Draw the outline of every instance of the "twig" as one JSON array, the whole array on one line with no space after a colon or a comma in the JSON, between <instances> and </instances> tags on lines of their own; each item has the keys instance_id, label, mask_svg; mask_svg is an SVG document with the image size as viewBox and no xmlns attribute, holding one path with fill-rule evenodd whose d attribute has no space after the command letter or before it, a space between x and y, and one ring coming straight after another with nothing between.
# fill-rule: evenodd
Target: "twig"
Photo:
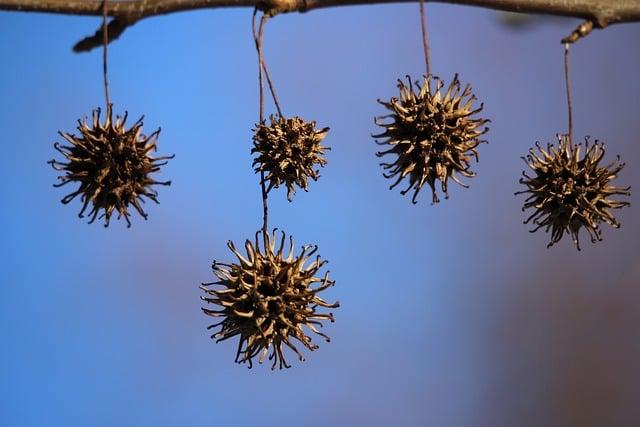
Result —
<instances>
[{"instance_id":1,"label":"twig","mask_svg":"<svg viewBox=\"0 0 640 427\"><path fill-rule=\"evenodd\" d=\"M131 26L137 22L137 20L128 19L123 17L116 17L109 22L107 27L109 34L109 43L119 38L129 26ZM77 53L89 51L97 47L102 46L103 43L102 38L102 27L96 31L94 35L86 37L74 45L73 51Z\"/></svg>"},{"instance_id":2,"label":"twig","mask_svg":"<svg viewBox=\"0 0 640 427\"><path fill-rule=\"evenodd\" d=\"M591 33L594 27L594 21L585 21L578 26L570 35L562 39L561 43L565 44L570 44L575 42L580 39L585 37Z\"/></svg>"}]
</instances>

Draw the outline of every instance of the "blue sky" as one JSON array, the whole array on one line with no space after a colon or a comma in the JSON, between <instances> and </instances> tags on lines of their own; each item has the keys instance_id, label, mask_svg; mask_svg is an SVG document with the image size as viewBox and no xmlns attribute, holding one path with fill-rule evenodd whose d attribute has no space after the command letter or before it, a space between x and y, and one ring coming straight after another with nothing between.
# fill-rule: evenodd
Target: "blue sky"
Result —
<instances>
[{"instance_id":1,"label":"blue sky","mask_svg":"<svg viewBox=\"0 0 640 427\"><path fill-rule=\"evenodd\" d=\"M149 222L136 218L130 230L120 221L107 228L78 219L79 202L64 206L58 202L67 192L52 188L56 175L45 162L56 156L52 146L58 130L73 131L77 120L103 104L100 51L74 55L72 45L98 28L98 18L0 12L0 125L3 151L0 161L0 225L0 324L4 341L0 351L0 424L4 426L165 425L204 426L505 426L628 425L640 417L634 397L639 393L640 260L639 255L640 219L636 204L619 213L623 228L604 230L605 241L576 253L568 240L547 251L547 235L527 233L520 198L512 196L524 164L520 158L535 141L552 141L566 126L561 40L579 23L575 20L550 19L518 31L502 26L493 11L436 4L428 6L433 72L448 81L457 71L463 83L471 82L492 123L469 191L453 186L450 199L431 207L427 191L416 206L387 186L375 156L373 117L385 113L375 99L396 95L395 79L424 72L417 4L336 8L278 17L266 26L265 51L285 114L305 117L331 129L325 141L332 149L320 179L289 203L283 191L272 193L270 223L294 235L297 244L317 243L337 283L326 298L341 300L335 322L326 329L333 340L287 371L271 372L266 365L249 370L233 363L234 343L213 344L205 328L211 321L201 314L198 284L212 280L211 261L232 259L225 242L250 238L262 223L258 180L251 170L251 130L258 117L256 58L250 33L251 10L196 11L144 20L128 30L110 49L111 90L116 111L128 110L132 119L144 113L146 130L162 127L158 152L177 154L158 177L173 180L173 186L159 188L160 206L148 206ZM627 164L618 182L640 189L639 96L640 26L625 24L598 31L572 48L575 132L607 141L608 159L620 153Z\"/></svg>"}]
</instances>

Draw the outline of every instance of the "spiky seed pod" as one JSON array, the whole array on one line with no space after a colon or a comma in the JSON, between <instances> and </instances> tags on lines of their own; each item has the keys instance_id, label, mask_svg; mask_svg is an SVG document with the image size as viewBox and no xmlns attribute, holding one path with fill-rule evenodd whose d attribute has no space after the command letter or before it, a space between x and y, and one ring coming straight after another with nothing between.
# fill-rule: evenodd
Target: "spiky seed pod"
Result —
<instances>
[{"instance_id":1,"label":"spiky seed pod","mask_svg":"<svg viewBox=\"0 0 640 427\"><path fill-rule=\"evenodd\" d=\"M250 153L257 155L253 163L256 172L264 172L268 192L273 188L277 188L283 183L287 188L287 199L291 201L297 186L308 192L308 177L317 182L319 175L318 166L324 167L327 162L324 156L329 147L322 146L321 143L330 129L327 127L317 130L315 121L308 122L297 116L287 118L270 115L270 126L263 122L255 126L253 139L254 145Z\"/></svg>"},{"instance_id":2,"label":"spiky seed pod","mask_svg":"<svg viewBox=\"0 0 640 427\"><path fill-rule=\"evenodd\" d=\"M580 250L579 232L582 227L586 229L593 243L602 240L600 223L604 222L615 228L621 227L610 210L629 206L629 202L613 200L612 196L630 196L630 187L616 187L609 184L624 167L624 163L619 163L620 158L605 167L599 165L605 154L604 144L596 140L593 144L589 144L589 137L585 138L584 155L581 155L582 144L574 144L568 135L558 135L558 147L548 144L546 150L536 143L539 153L531 149L526 157L522 158L535 175L529 176L525 171L519 182L528 188L515 194L529 194L522 209L524 211L531 208L535 211L524 223L532 222L535 226L531 233L543 227L547 233L551 229L551 240L547 248L559 242L565 233L570 234L577 249Z\"/></svg>"},{"instance_id":3,"label":"spiky seed pod","mask_svg":"<svg viewBox=\"0 0 640 427\"><path fill-rule=\"evenodd\" d=\"M219 305L221 310L203 309L204 313L213 317L223 317L222 321L208 327L221 329L210 336L218 342L240 336L235 361L239 363L248 363L248 367L252 368L252 359L257 356L260 364L271 350L268 360L273 360L271 369L289 367L284 357L284 346L289 347L304 362L304 358L293 342L298 341L311 352L319 347L305 333L304 327L322 337L328 342L330 338L317 329L322 326L321 321L334 321L333 313L319 313L317 307L338 308L340 303L329 304L317 295L335 284L329 279L328 270L322 278L315 276L326 262L317 257L309 263L318 246L305 245L299 255L295 256L293 239L289 236L289 251L285 254L285 233L283 232L277 249L278 236L275 229L272 234L263 234L264 252L257 241L262 233L257 231L254 244L250 240L245 241L246 259L229 240L228 246L238 259L238 263L228 264L214 262L212 268L219 281L202 284L201 289L208 295L200 297L208 303ZM216 284L222 289L210 289Z\"/></svg>"},{"instance_id":4,"label":"spiky seed pod","mask_svg":"<svg viewBox=\"0 0 640 427\"><path fill-rule=\"evenodd\" d=\"M391 163L381 163L382 168L388 171L383 174L385 178L397 179L389 188L393 189L408 175L409 184L407 188L401 191L403 195L413 189L412 203L417 203L417 197L424 184L428 184L432 192L432 204L440 202L436 192L436 181L440 181L441 190L448 199L448 178L467 188L459 179L456 174L471 178L476 174L470 170L470 158L474 157L478 161L477 145L486 141L478 139L489 130L484 126L489 120L471 117L483 110L483 103L475 110L473 104L476 99L469 84L462 89L457 73L445 92L441 91L445 83L441 79L431 76L425 78L426 84L413 83L408 75L408 85L398 79L399 98L394 97L388 102L377 100L392 113L376 118L374 123L384 128L384 132L373 136L379 145L390 145L389 149L376 153L377 156L393 155L397 158ZM384 123L384 119L390 119L390 123ZM377 138L384 138L380 142Z\"/></svg>"},{"instance_id":5,"label":"spiky seed pod","mask_svg":"<svg viewBox=\"0 0 640 427\"><path fill-rule=\"evenodd\" d=\"M67 204L80 194L83 204L78 217L83 217L85 211L91 203L89 223L93 223L101 212L100 219L104 218L106 228L114 211L118 212L118 219L124 217L129 228L131 224L128 208L131 204L146 221L147 215L139 202L145 203L143 197L158 203L156 190L152 189L152 185L171 185L170 181L162 182L151 179L150 174L157 172L172 156L154 158L149 155L157 150L157 139L160 129L147 136L142 133L143 116L130 128L126 128L127 113L122 117L112 118L112 106L108 105L104 124L100 120L101 108L93 111L92 123L88 123L86 118L78 121L79 136L64 132L58 132L70 145L61 145L56 142L53 147L67 159L66 163L55 160L48 161L55 170L66 172L58 177L59 183L54 187L60 187L73 182L80 184L77 190L67 195L61 200L63 204Z\"/></svg>"}]
</instances>

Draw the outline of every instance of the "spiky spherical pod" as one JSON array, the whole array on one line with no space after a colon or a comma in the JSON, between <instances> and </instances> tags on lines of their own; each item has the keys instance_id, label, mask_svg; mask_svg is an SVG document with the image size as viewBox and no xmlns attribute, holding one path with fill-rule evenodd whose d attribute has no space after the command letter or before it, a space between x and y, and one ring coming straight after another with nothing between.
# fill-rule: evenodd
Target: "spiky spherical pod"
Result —
<instances>
[{"instance_id":1,"label":"spiky spherical pod","mask_svg":"<svg viewBox=\"0 0 640 427\"><path fill-rule=\"evenodd\" d=\"M329 147L322 146L321 143L330 128L316 129L316 121L308 122L297 116L287 118L270 115L270 126L263 122L255 126L253 139L254 145L250 153L257 155L253 163L256 172L264 172L267 184L267 192L284 184L287 188L287 197L290 202L294 194L296 186L308 192L308 178L318 181L319 175L318 166L324 167L327 162L324 156Z\"/></svg>"},{"instance_id":2,"label":"spiky spherical pod","mask_svg":"<svg viewBox=\"0 0 640 427\"><path fill-rule=\"evenodd\" d=\"M238 336L239 340L235 362L246 363L251 369L253 358L257 356L259 364L267 357L273 361L271 369L289 367L286 361L283 348L288 347L303 361L304 357L296 347L296 341L311 351L319 347L304 333L308 330L322 337L328 342L330 338L318 330L324 320L334 321L333 313L319 313L317 308L338 308L340 303L329 304L317 295L335 284L329 278L328 271L321 277L315 276L326 262L317 257L312 258L318 246L305 245L299 255L294 255L294 241L290 236L288 254L284 254L286 237L284 232L279 240L275 229L272 234L257 232L254 243L245 241L246 257L241 254L230 240L228 246L238 259L238 263L228 264L214 262L212 268L218 280L212 283L205 283L200 287L207 295L200 298L208 303L219 305L219 310L202 309L208 316L224 318L208 328L221 328L211 336L218 342ZM263 236L264 250L259 247L259 236ZM220 289L209 288L218 285Z\"/></svg>"},{"instance_id":3,"label":"spiky spherical pod","mask_svg":"<svg viewBox=\"0 0 640 427\"><path fill-rule=\"evenodd\" d=\"M374 123L384 128L384 132L373 136L379 145L390 145L389 149L376 153L379 158L388 155L397 156L392 163L381 163L385 178L396 179L389 189L394 189L406 176L409 181L407 188L401 191L403 195L413 189L412 203L417 203L417 197L424 184L428 184L432 192L432 203L438 203L439 199L436 193L436 181L440 181L441 190L448 199L448 178L467 188L458 178L457 174L467 177L472 177L476 174L470 170L470 158L478 159L477 146L485 141L479 138L489 130L484 126L489 120L471 117L483 110L483 104L474 110L473 104L476 99L469 84L462 89L457 73L445 92L443 91L444 83L441 79L431 76L425 78L426 84L413 83L408 75L408 85L398 79L399 98L394 97L388 102L377 100L392 113L376 118ZM392 119L387 124L383 119Z\"/></svg>"},{"instance_id":4,"label":"spiky spherical pod","mask_svg":"<svg viewBox=\"0 0 640 427\"><path fill-rule=\"evenodd\" d=\"M582 227L586 229L593 243L602 240L600 223L604 222L615 228L621 227L610 210L628 206L630 202L613 200L611 196L630 196L630 187L614 187L611 182L625 166L619 162L620 158L606 166L599 166L605 154L604 144L597 141L592 144L585 138L584 152L582 156L582 144L574 144L568 135L558 134L558 147L548 144L546 150L536 143L538 154L532 148L523 160L534 173L531 177L525 171L519 182L528 188L515 194L529 194L522 210L534 209L534 213L526 219L525 224L531 222L535 225L534 232L543 227L547 233L551 230L551 241L546 247L550 247L562 239L565 233L570 234L577 249L580 250L579 232Z\"/></svg>"},{"instance_id":5,"label":"spiky spherical pod","mask_svg":"<svg viewBox=\"0 0 640 427\"><path fill-rule=\"evenodd\" d=\"M138 213L146 220L147 216L141 205L145 197L157 203L157 193L151 186L156 185L170 185L171 181L161 182L153 179L149 176L158 171L172 156L154 158L149 154L156 151L157 141L160 128L147 137L142 132L143 116L127 130L126 126L127 112L121 117L112 118L112 106L108 105L104 124L100 120L101 109L93 110L92 122L88 123L86 118L78 121L78 135L62 132L58 133L71 145L61 145L56 142L53 147L67 159L66 163L55 160L49 161L53 168L66 173L58 177L59 183L53 186L60 187L76 181L80 186L61 200L66 205L79 195L83 204L78 217L82 217L90 204L89 223L93 223L101 212L100 219L104 218L106 228L114 211L118 212L118 219L124 217L129 227L131 226L129 206L133 206Z\"/></svg>"}]
</instances>

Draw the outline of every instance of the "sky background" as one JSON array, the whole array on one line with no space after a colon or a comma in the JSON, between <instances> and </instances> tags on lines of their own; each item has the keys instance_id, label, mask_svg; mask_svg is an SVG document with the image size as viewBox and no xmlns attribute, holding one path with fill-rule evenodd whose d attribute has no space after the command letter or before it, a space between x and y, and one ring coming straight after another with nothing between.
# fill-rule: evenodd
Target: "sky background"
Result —
<instances>
[{"instance_id":1,"label":"sky background","mask_svg":"<svg viewBox=\"0 0 640 427\"><path fill-rule=\"evenodd\" d=\"M214 344L206 328L212 321L201 313L199 283L212 280L211 260L232 260L226 241L242 242L261 226L259 183L251 168L251 130L258 117L256 56L250 33L250 9L197 11L144 20L131 28L110 49L111 90L116 111L145 116L145 131L162 126L158 153L177 155L157 177L174 181L172 186L159 188L160 206L148 206L149 222L136 217L130 230L117 220L107 229L77 217L80 201L64 206L59 201L69 190L51 188L58 175L45 163L57 155L52 146L59 130L74 132L77 120L103 104L100 51L72 54L73 43L97 30L99 18L0 12L0 126L2 138L0 201L0 426L487 426L635 426L640 418L640 268L638 203L616 213L624 226L618 231L604 225L604 241L576 252L568 239L547 250L548 234L528 234L521 208L524 198L514 196L524 164L520 158L535 141L550 142L567 127L560 39L576 28L576 19L549 19L519 30L502 25L494 11L446 5L428 5L433 71L448 82L457 71L463 83L470 82L492 122L468 191L452 184L451 198L433 207L426 189L417 205L389 188L376 159L373 117L385 113L375 99L397 95L396 78L424 73L417 3L337 8L277 17L265 28L265 53L286 115L296 114L332 128L325 141L332 149L319 181L287 203L285 191L272 192L270 223L293 234L297 244L317 243L337 285L324 295L343 304L326 331L334 339L299 363L285 372L234 364L235 343ZM575 136L591 135L608 143L607 160L621 154L627 164L617 182L640 190L640 26L625 24L597 31L571 49Z\"/></svg>"}]
</instances>

